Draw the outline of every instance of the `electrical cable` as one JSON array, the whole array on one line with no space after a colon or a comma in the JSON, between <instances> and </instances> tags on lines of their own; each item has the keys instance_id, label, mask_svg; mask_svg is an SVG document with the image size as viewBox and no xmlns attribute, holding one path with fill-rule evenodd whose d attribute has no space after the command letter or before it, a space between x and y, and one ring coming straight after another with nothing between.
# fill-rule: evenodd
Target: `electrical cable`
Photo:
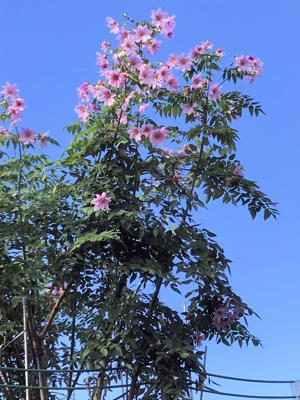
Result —
<instances>
[{"instance_id":1,"label":"electrical cable","mask_svg":"<svg viewBox=\"0 0 300 400\"><path fill-rule=\"evenodd\" d=\"M244 378L222 375L210 373L199 373L204 376L214 377L222 379L241 381L256 383L267 383L274 384L272 383L285 384L291 384L295 382L295 380L263 380ZM77 372L88 373L99 372L99 369L87 369L83 370L77 369L72 370L64 369L28 369L28 371L33 372L46 372L50 374L53 373L79 373ZM5 367L0 366L0 370L4 370L24 372L27 370L23 368ZM109 368L108 371L120 370L123 368Z\"/></svg>"},{"instance_id":2,"label":"electrical cable","mask_svg":"<svg viewBox=\"0 0 300 400\"><path fill-rule=\"evenodd\" d=\"M254 395L250 395L233 393L223 392L217 391L213 389L208 389L210 390L204 389L203 389L199 391L202 391L206 393L215 394L223 396L238 397L244 398L259 399L296 399L299 397L295 396L272 396Z\"/></svg>"},{"instance_id":3,"label":"electrical cable","mask_svg":"<svg viewBox=\"0 0 300 400\"><path fill-rule=\"evenodd\" d=\"M236 397L254 399L296 399L298 396L270 396L241 394L224 392L218 391L214 389L206 387L202 389L195 387L189 387L189 389L205 393L214 394L224 396ZM255 383L274 383L287 384L294 383L294 381L288 380L259 380L244 378L235 377L223 375L209 373L203 374L201 375L224 379L248 382ZM0 388L30 389L34 390L43 389L59 391L64 390L87 390L87 387L58 387L44 386L46 387L36 386L17 385L9 384L0 384ZM98 369L74 370L66 370L58 369L54 370L40 369L29 369L8 367L4 367L0 366L0 370L19 371L41 372L54 373L69 373L80 372L84 373L93 372L98 372ZM113 385L100 388L101 389L107 389L128 388L129 384L122 384L120 385ZM113 400L118 400L124 398L128 391L121 395ZM118 368L109 368L110 371L114 370L118 370Z\"/></svg>"},{"instance_id":4,"label":"electrical cable","mask_svg":"<svg viewBox=\"0 0 300 400\"><path fill-rule=\"evenodd\" d=\"M205 375L218 378L232 380L249 382L258 383L270 383L289 384L293 383L296 381L288 380L277 380L279 381L273 380L259 380L244 378L234 377L221 375L209 373L207 373L203 375Z\"/></svg>"}]
</instances>

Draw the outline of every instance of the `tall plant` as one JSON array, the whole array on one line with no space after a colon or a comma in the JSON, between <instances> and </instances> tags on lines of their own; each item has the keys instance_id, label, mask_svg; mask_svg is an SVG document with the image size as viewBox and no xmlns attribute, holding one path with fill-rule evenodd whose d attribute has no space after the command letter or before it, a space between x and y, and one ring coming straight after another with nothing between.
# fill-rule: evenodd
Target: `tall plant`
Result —
<instances>
[{"instance_id":1,"label":"tall plant","mask_svg":"<svg viewBox=\"0 0 300 400\"><path fill-rule=\"evenodd\" d=\"M45 156L27 153L27 149L37 139L34 133L31 141L22 139L27 131L12 133L11 129L1 128L1 141L19 149L19 157L2 152L0 239L2 243L0 263L2 270L1 282L3 323L0 327L2 336L8 341L21 329L21 297L26 296L31 350L31 365L39 367L95 368L99 370L96 387L92 394L94 399L105 398L104 388L126 371L130 376L129 399L184 399L196 374L203 373L201 341L214 339L227 345L234 342L258 345L260 341L247 330L246 318L254 313L232 289L229 282L229 262L213 233L199 224L198 210L205 208L212 200L221 199L226 203L246 205L253 219L259 211L267 218L276 216L274 205L259 189L255 182L245 177L242 165L236 155L238 133L231 123L248 110L252 116L262 113L261 106L250 97L232 88L240 80L254 81L261 74L262 62L251 55L237 57L229 67L224 66L222 49L213 50L210 40L199 44L189 54L171 55L166 62L156 61L155 55L162 43L159 37L172 38L176 18L160 10L152 11L151 22L137 22L125 15L125 23L121 26L111 18L107 18L108 26L119 42L115 50L108 41L103 41L97 59L101 79L94 84L85 82L78 88L80 102L75 109L80 121L67 128L75 136L60 162L50 163ZM8 366L21 366L21 343L14 342L13 346L2 352L2 364ZM14 118L17 94L7 94L7 84L3 91L3 118ZM187 304L184 312L175 308L172 292ZM66 382L70 387L75 386L80 378L80 373L68 375ZM22 382L17 374L0 378L10 382ZM46 399L49 395L47 390L41 390L37 398ZM47 384L45 375L41 374L37 382L42 386ZM47 136L41 134L40 139L54 141ZM71 399L71 389L66 398Z\"/></svg>"}]
</instances>

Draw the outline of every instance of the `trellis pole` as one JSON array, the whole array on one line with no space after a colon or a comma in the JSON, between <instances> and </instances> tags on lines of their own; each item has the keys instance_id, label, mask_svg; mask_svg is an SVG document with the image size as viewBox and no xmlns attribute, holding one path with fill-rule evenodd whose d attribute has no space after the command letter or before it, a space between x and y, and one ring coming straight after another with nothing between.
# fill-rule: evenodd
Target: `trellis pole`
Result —
<instances>
[{"instance_id":1,"label":"trellis pole","mask_svg":"<svg viewBox=\"0 0 300 400\"><path fill-rule=\"evenodd\" d=\"M23 298L23 330L24 350L24 356L25 376L25 386L27 386L25 390L25 398L26 400L30 400L29 381L29 363L28 344L28 340L27 319L27 303L25 295Z\"/></svg>"}]
</instances>

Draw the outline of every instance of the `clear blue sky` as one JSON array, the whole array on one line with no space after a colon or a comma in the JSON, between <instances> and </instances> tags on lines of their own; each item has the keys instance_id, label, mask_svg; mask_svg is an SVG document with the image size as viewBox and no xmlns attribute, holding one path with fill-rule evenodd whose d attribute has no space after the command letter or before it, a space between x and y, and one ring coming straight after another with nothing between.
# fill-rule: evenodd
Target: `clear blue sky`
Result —
<instances>
[{"instance_id":1,"label":"clear blue sky","mask_svg":"<svg viewBox=\"0 0 300 400\"><path fill-rule=\"evenodd\" d=\"M105 25L105 16L111 16L119 20L125 10L136 19L148 18L151 10L160 7L178 17L175 38L164 45L161 54L166 56L170 51L179 52L187 51L201 41L209 39L218 47L224 48L228 55L253 53L264 61L264 76L251 86L245 86L263 105L268 116L257 119L245 119L237 124L240 131L239 156L246 169L246 176L259 182L263 190L279 203L280 215L277 221L263 222L262 217L253 222L245 209L227 206L217 203L211 206L209 211L201 211L197 219L218 235L219 240L232 262L232 283L247 303L259 313L263 320L251 319L251 329L263 341L263 348L227 348L221 345L208 344L208 370L216 373L262 379L300 379L299 314L299 287L300 277L298 248L300 211L299 204L299 159L300 137L299 126L300 54L299 49L300 27L300 2L296 0L252 0L248 2L239 0L157 0L149 1L53 0L49 1L33 0L1 0L0 11L1 60L0 67L1 81L17 82L28 105L23 123L40 131L48 130L65 146L71 138L61 128L75 120L76 88L82 80L94 81L98 78L94 55L102 40L111 40ZM250 385L217 381L223 384L220 390L245 393L281 395L291 395L289 386ZM216 397L211 395L204 395L208 400Z\"/></svg>"}]
</instances>

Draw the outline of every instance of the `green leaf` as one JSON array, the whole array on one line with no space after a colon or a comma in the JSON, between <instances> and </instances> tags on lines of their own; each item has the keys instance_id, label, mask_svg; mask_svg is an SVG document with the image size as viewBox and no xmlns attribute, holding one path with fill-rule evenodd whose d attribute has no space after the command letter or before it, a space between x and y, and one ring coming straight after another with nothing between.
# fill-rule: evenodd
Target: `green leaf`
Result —
<instances>
[{"instance_id":1,"label":"green leaf","mask_svg":"<svg viewBox=\"0 0 300 400\"><path fill-rule=\"evenodd\" d=\"M70 247L70 252L75 252L73 251L79 248L83 245L87 243L103 242L104 241L111 240L115 239L116 241L119 237L115 231L113 230L108 230L110 231L105 231L100 233L96 233L96 231L90 232L87 233L80 236L74 244L74 245Z\"/></svg>"}]
</instances>

